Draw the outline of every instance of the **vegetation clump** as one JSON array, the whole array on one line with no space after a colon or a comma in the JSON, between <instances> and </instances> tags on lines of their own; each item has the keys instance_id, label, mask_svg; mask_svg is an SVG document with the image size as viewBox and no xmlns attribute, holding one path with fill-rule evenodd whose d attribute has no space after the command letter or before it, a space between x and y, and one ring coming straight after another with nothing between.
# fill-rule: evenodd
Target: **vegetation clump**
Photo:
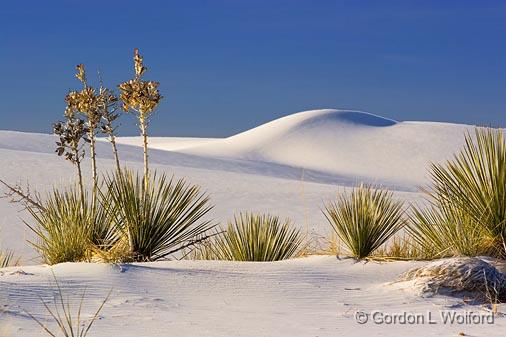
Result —
<instances>
[{"instance_id":1,"label":"vegetation clump","mask_svg":"<svg viewBox=\"0 0 506 337\"><path fill-rule=\"evenodd\" d=\"M474 135L466 134L464 148L452 159L443 164L432 164L431 169L432 185L427 191L430 207L422 210L414 209L411 224L408 228L410 233L419 244L429 251L434 251L436 257L491 255L498 257L506 257L506 144L502 130L487 128L476 128Z\"/></svg>"},{"instance_id":2,"label":"vegetation clump","mask_svg":"<svg viewBox=\"0 0 506 337\"><path fill-rule=\"evenodd\" d=\"M120 246L127 241L127 250L125 259L135 261L153 261L165 258L204 239L200 237L215 226L210 221L201 219L213 208L209 203L209 197L200 191L199 187L188 183L183 179L175 180L169 179L164 175L158 177L154 174L147 182L147 188L142 178L130 171L125 170L107 178L106 183L109 192L108 197L115 212L115 228L118 235L125 239L119 241Z\"/></svg>"},{"instance_id":3,"label":"vegetation clump","mask_svg":"<svg viewBox=\"0 0 506 337\"><path fill-rule=\"evenodd\" d=\"M30 242L47 264L55 264L63 262L72 262L89 260L91 245L98 245L106 241L110 231L111 221L107 212L99 206L92 207L91 203L86 193L82 197L78 188L72 186L65 189L54 189L43 201L43 210L30 206L28 210L35 221L34 225L26 224L36 235L36 240Z\"/></svg>"},{"instance_id":4,"label":"vegetation clump","mask_svg":"<svg viewBox=\"0 0 506 337\"><path fill-rule=\"evenodd\" d=\"M353 189L351 193L338 196L336 201L328 203L323 211L326 218L341 241L352 255L354 257L358 259L363 259L368 257L396 233L405 226L406 222L404 215L403 203L399 201L394 201L391 192L384 190L371 188L371 186L362 185Z\"/></svg>"},{"instance_id":5,"label":"vegetation clump","mask_svg":"<svg viewBox=\"0 0 506 337\"><path fill-rule=\"evenodd\" d=\"M215 236L198 247L193 257L199 259L208 259L238 261L253 261L262 262L283 260L297 256L304 244L304 237L299 229L293 228L290 220L286 218L283 222L279 217L267 214L257 214L247 212L234 216L234 219L228 223L227 227L221 232L215 233Z\"/></svg>"},{"instance_id":6,"label":"vegetation clump","mask_svg":"<svg viewBox=\"0 0 506 337\"><path fill-rule=\"evenodd\" d=\"M180 180L167 179L165 175L150 174L148 167L148 132L149 119L162 98L158 90L159 83L141 79L147 69L139 52L136 48L134 54L135 78L119 85L120 95L116 96L113 91L103 86L102 80L98 90L92 87L87 79L84 64L76 66L76 76L82 85L82 89L70 91L65 97L66 106L64 116L66 120L54 123L54 132L58 137L56 153L68 160L77 167L77 185L62 189L57 187L43 199L33 198L20 188L11 186L1 181L10 190L9 194L19 197L36 222L27 226L36 234L36 239L31 242L47 264L102 259L108 261L151 261L168 258L172 254L198 243L207 238L203 234L215 226L208 220L201 220L211 209L208 196L201 192L199 187ZM116 143L116 122L119 117L118 106L119 102L126 112L132 111L137 114L143 143L144 161L144 173L141 179L131 171L121 168ZM102 182L98 174L96 152L96 139L99 132L107 135L112 147L116 169L114 174L107 175ZM90 194L83 175L82 164L88 144L91 164Z\"/></svg>"}]
</instances>

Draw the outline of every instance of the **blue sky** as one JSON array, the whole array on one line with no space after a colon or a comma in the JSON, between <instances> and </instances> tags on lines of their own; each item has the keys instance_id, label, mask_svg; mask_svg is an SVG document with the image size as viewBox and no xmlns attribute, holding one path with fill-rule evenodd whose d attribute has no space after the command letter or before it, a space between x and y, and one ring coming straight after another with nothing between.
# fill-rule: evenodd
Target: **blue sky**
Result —
<instances>
[{"instance_id":1,"label":"blue sky","mask_svg":"<svg viewBox=\"0 0 506 337\"><path fill-rule=\"evenodd\" d=\"M145 78L161 82L160 89L165 98L152 122L151 129L153 135L192 136L227 136L290 113L315 108L352 108L371 112L399 120L423 120L506 126L506 1L408 1L299 1L295 0L161 1L14 1L4 2L0 11L0 129L51 132L51 122L61 118L64 107L63 97L68 90L80 87L73 75L75 64L85 63L91 79L99 68L107 86L112 86L132 76L132 49L138 46L149 69ZM121 132L126 136L137 133L133 116L123 116Z\"/></svg>"}]
</instances>

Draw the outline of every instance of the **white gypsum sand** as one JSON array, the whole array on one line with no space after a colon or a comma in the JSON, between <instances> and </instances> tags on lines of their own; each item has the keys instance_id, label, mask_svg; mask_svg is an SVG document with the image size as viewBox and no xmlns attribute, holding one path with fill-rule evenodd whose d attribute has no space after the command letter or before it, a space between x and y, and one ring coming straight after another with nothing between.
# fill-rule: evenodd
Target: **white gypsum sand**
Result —
<instances>
[{"instance_id":1,"label":"white gypsum sand","mask_svg":"<svg viewBox=\"0 0 506 337\"><path fill-rule=\"evenodd\" d=\"M494 325L406 325L356 324L354 314L358 310L392 313L412 312L422 314L429 312L438 320L440 310L455 309L463 313L467 310L481 311L481 306L463 307L462 299L440 296L421 298L408 288L388 284L410 268L421 266L424 262L360 263L328 257L303 258L273 263L244 263L213 261L177 261L130 265L121 267L102 264L75 263L58 265L52 268L66 292L75 301L86 287L85 314L90 315L112 287L112 296L92 330L91 336L249 336L366 336L379 335L445 336L458 334L502 336L506 323L503 317L497 317ZM320 211L321 206L340 192L363 181L394 188L395 197L411 202L423 202L418 187L427 184L428 165L451 157L463 143L463 134L473 126L441 123L415 122L398 122L362 112L335 110L316 110L293 114L231 137L220 139L150 138L151 169L188 179L210 193L212 203L216 205L209 217L223 222L239 211L261 211L292 218L297 226L310 230L313 235L326 235L331 231ZM0 198L0 232L3 247L15 250L26 266L0 270L0 307L8 303L10 308L0 319L9 325L10 336L42 336L42 331L21 311L25 308L42 320L48 318L37 296L52 300L50 267L37 265L40 261L25 240L33 237L22 221L30 221L30 216L16 205ZM0 130L0 178L11 183L26 183L43 194L54 185L68 184L74 176L74 167L54 154L54 136ZM141 140L137 137L119 137L120 159L130 168L142 170ZM99 170L103 173L114 168L109 144L104 140L98 143ZM89 164L83 163L85 176L89 178Z\"/></svg>"}]
</instances>

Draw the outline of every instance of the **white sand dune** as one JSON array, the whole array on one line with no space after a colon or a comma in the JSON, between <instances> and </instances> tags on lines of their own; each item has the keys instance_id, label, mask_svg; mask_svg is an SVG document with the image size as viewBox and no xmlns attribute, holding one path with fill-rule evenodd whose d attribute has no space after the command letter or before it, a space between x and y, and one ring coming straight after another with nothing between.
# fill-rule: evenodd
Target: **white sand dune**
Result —
<instances>
[{"instance_id":1,"label":"white sand dune","mask_svg":"<svg viewBox=\"0 0 506 337\"><path fill-rule=\"evenodd\" d=\"M498 318L493 326L463 325L358 325L353 318L356 310L395 312L408 311L424 314L429 311L438 316L441 309L455 308L460 311L481 309L462 305L462 300L448 297L418 298L407 289L389 285L398 275L419 263L405 262L382 264L339 261L334 257L312 257L275 263L246 263L199 261L177 261L119 267L100 264L64 264L53 267L65 290L74 300L86 287L90 301L85 310L89 314L112 287L113 294L91 336L271 336L405 336L452 336L462 331L470 335L503 336L506 320ZM427 164L444 160L462 145L464 132L473 127L465 125L417 122L399 122L362 112L343 110L314 110L291 115L228 138L212 139L150 137L152 169L186 178L208 191L215 206L210 216L218 221L225 221L236 212L246 210L269 212L292 218L296 224L318 235L326 235L330 229L320 211L322 204L348 188L362 181L381 184L394 188L396 197L412 203L423 200L416 187L427 183ZM0 131L0 178L10 182L30 182L32 188L44 193L55 184L68 184L75 172L72 166L54 154L54 135ZM34 265L0 270L0 307L9 302L9 311L0 318L10 326L10 336L42 336L34 323L21 312L25 308L41 319L46 317L37 296L52 299L50 267ZM22 221L31 221L29 215L0 198L0 234L3 246L14 249L25 265L40 263L34 252L24 241L33 237ZM121 137L119 141L122 162L133 169L142 169L142 154L139 137ZM98 145L99 168L103 173L113 168L109 144L104 141ZM89 178L89 161L84 161L85 173Z\"/></svg>"}]
</instances>

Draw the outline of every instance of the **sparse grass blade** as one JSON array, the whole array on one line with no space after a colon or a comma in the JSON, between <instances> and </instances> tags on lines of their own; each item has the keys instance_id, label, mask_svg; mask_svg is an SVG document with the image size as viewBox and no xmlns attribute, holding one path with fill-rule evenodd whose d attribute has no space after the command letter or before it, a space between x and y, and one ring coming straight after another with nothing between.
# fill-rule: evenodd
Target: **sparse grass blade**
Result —
<instances>
[{"instance_id":1,"label":"sparse grass blade","mask_svg":"<svg viewBox=\"0 0 506 337\"><path fill-rule=\"evenodd\" d=\"M53 337L61 336L68 337L86 337L94 323L98 318L100 313L110 297L112 291L111 289L94 314L87 320L82 320L82 310L86 293L84 290L80 300L79 306L77 309L77 313L74 313L68 298L65 298L63 291L54 273L52 273L57 291L57 295L54 299L54 306L52 309L41 297L40 300L49 316L53 319L57 326L57 330L52 330L45 324L31 313L25 310L28 316L38 324L44 332Z\"/></svg>"},{"instance_id":2,"label":"sparse grass blade","mask_svg":"<svg viewBox=\"0 0 506 337\"><path fill-rule=\"evenodd\" d=\"M353 190L349 195L345 194L338 196L337 200L326 205L323 213L342 242L354 257L360 259L366 258L382 245L405 225L403 202L394 201L391 192L379 189L375 189L370 186L361 185Z\"/></svg>"},{"instance_id":3,"label":"sparse grass blade","mask_svg":"<svg viewBox=\"0 0 506 337\"><path fill-rule=\"evenodd\" d=\"M9 250L5 250L5 251L0 250L0 268L4 268L12 265L17 263L16 262L14 256L14 252Z\"/></svg>"}]
</instances>

